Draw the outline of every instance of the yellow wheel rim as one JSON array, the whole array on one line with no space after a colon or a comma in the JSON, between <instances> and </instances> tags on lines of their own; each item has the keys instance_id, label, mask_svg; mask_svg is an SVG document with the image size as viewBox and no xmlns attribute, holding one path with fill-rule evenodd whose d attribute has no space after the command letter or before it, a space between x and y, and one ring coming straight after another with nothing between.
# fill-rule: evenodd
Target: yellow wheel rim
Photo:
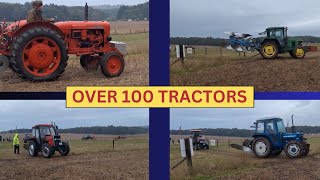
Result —
<instances>
[{"instance_id":1,"label":"yellow wheel rim","mask_svg":"<svg viewBox=\"0 0 320 180\"><path fill-rule=\"evenodd\" d=\"M305 52L303 48L297 48L296 51L296 56L300 58L302 58L304 56Z\"/></svg>"},{"instance_id":2,"label":"yellow wheel rim","mask_svg":"<svg viewBox=\"0 0 320 180\"><path fill-rule=\"evenodd\" d=\"M265 56L270 57L274 56L276 53L276 47L275 46L271 44L268 44L263 47L263 52Z\"/></svg>"}]
</instances>

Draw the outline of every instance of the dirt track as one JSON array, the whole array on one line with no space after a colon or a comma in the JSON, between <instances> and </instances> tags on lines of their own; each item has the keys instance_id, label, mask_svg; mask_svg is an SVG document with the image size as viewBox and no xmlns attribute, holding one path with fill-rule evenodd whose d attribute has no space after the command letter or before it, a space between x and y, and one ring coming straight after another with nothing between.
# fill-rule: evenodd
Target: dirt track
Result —
<instances>
[{"instance_id":1,"label":"dirt track","mask_svg":"<svg viewBox=\"0 0 320 180\"><path fill-rule=\"evenodd\" d=\"M297 159L289 160L291 159L282 159L287 157L275 159L271 162L268 159L263 166L263 167L245 170L235 174L223 177L217 179L249 179L274 180L278 179L309 180L315 180L320 179L320 159L308 156L308 157Z\"/></svg>"},{"instance_id":2,"label":"dirt track","mask_svg":"<svg viewBox=\"0 0 320 180\"><path fill-rule=\"evenodd\" d=\"M76 154L71 153L71 155L66 157L61 157L59 154L50 159L46 159L41 156L34 158L29 157L23 149L23 154L17 155L15 159L6 159L0 161L0 180L13 179L64 179L68 180L73 179L103 179L140 180L148 179L148 174L149 170L148 165L148 153L144 150L118 151L116 152L108 151L110 152L104 152Z\"/></svg>"},{"instance_id":3,"label":"dirt track","mask_svg":"<svg viewBox=\"0 0 320 180\"><path fill-rule=\"evenodd\" d=\"M178 63L173 67L174 71L171 75L171 85L195 85L224 86L228 85L251 86L255 86L255 91L320 91L320 59L316 58L317 53L312 55L306 56L304 60L296 60L291 58L286 55L281 55L278 59L272 60L265 60L258 56L253 58L244 59L229 61L222 58L214 62L210 61L192 60L186 62L186 68L180 68Z\"/></svg>"},{"instance_id":4,"label":"dirt track","mask_svg":"<svg viewBox=\"0 0 320 180\"><path fill-rule=\"evenodd\" d=\"M31 82L23 80L16 74L10 70L8 70L2 74L0 74L0 91L7 92L36 92L40 91L45 92L64 92L67 85L68 86L76 85L79 86L123 86L144 85L148 85L149 63L149 59L147 55L140 55L131 55L127 57L125 62L126 64L124 71L119 77L113 78L107 78L101 73L100 67L97 71L91 72L87 72L81 67L79 58L74 57L70 59L67 67L65 72L61 76L58 80L50 82Z\"/></svg>"}]
</instances>

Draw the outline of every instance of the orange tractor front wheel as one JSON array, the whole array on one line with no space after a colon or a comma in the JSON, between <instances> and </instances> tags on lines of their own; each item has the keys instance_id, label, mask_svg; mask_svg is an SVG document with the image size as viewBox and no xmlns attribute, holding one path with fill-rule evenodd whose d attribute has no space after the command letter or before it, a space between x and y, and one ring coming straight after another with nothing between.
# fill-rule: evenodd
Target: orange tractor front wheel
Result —
<instances>
[{"instance_id":1,"label":"orange tractor front wheel","mask_svg":"<svg viewBox=\"0 0 320 180\"><path fill-rule=\"evenodd\" d=\"M124 69L125 65L124 59L123 58L119 53L115 52L112 52L105 54L100 62L100 65L102 73L107 77L117 77L121 75Z\"/></svg>"}]
</instances>

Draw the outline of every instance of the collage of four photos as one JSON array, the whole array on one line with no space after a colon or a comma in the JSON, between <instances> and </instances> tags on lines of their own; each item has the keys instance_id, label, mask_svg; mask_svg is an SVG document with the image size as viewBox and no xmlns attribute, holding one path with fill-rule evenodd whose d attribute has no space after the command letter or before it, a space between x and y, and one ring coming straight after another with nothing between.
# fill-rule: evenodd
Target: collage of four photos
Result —
<instances>
[{"instance_id":1,"label":"collage of four photos","mask_svg":"<svg viewBox=\"0 0 320 180\"><path fill-rule=\"evenodd\" d=\"M320 16L318 9L320 2L313 0L307 0L302 9L300 0L269 1L199 0L201 1L181 0L160 1L150 0L98 0L94 1L80 0L1 0L0 5L0 179L73 179L158 180L267 179L296 179L311 180L320 179L320 67ZM141 89L146 87L161 88L169 87L177 90L171 96L178 101L179 88L187 90L195 88L223 88L227 89L253 87L254 107L229 106L210 108L195 106L190 108L177 106L166 107L156 106L119 106L107 108L92 107L82 108L67 108L67 86L85 88L116 88L129 91L130 87ZM147 99L147 94L137 94L132 99ZM236 92L227 95L230 99L235 101ZM92 101L95 97L87 92L85 97ZM196 99L194 93L191 99Z\"/></svg>"}]
</instances>

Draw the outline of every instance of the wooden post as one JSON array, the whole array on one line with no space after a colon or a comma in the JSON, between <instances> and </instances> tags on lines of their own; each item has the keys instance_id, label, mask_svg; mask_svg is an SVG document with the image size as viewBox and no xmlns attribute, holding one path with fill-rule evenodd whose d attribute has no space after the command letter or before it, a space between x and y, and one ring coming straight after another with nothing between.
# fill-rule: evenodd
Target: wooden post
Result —
<instances>
[{"instance_id":1,"label":"wooden post","mask_svg":"<svg viewBox=\"0 0 320 180\"><path fill-rule=\"evenodd\" d=\"M190 142L189 138L185 138L186 153L187 164L189 168L192 168L192 158L190 146Z\"/></svg>"},{"instance_id":2,"label":"wooden post","mask_svg":"<svg viewBox=\"0 0 320 180\"><path fill-rule=\"evenodd\" d=\"M229 148L231 148L230 141L230 139L228 139L228 144Z\"/></svg>"},{"instance_id":3,"label":"wooden post","mask_svg":"<svg viewBox=\"0 0 320 180\"><path fill-rule=\"evenodd\" d=\"M222 56L222 47L220 47L220 56Z\"/></svg>"},{"instance_id":4,"label":"wooden post","mask_svg":"<svg viewBox=\"0 0 320 180\"><path fill-rule=\"evenodd\" d=\"M132 32L130 28L130 30L130 35Z\"/></svg>"},{"instance_id":5,"label":"wooden post","mask_svg":"<svg viewBox=\"0 0 320 180\"><path fill-rule=\"evenodd\" d=\"M219 140L217 138L217 148L219 144Z\"/></svg>"},{"instance_id":6,"label":"wooden post","mask_svg":"<svg viewBox=\"0 0 320 180\"><path fill-rule=\"evenodd\" d=\"M117 33L116 28L115 30L115 36Z\"/></svg>"},{"instance_id":7,"label":"wooden post","mask_svg":"<svg viewBox=\"0 0 320 180\"><path fill-rule=\"evenodd\" d=\"M144 33L146 33L146 29L144 27Z\"/></svg>"},{"instance_id":8,"label":"wooden post","mask_svg":"<svg viewBox=\"0 0 320 180\"><path fill-rule=\"evenodd\" d=\"M115 140L113 140L113 151L115 147Z\"/></svg>"}]
</instances>

